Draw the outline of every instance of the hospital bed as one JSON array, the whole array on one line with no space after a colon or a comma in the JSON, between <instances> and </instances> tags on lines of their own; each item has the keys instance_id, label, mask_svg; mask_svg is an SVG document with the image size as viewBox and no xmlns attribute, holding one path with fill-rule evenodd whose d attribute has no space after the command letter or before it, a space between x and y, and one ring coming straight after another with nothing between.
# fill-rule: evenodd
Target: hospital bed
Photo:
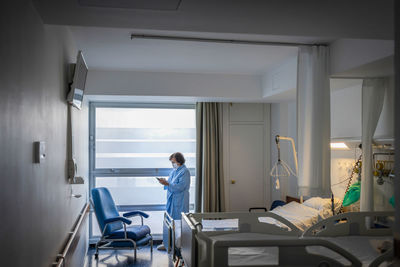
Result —
<instances>
[{"instance_id":1,"label":"hospital bed","mask_svg":"<svg viewBox=\"0 0 400 267\"><path fill-rule=\"evenodd\" d=\"M272 213L221 213L182 213L182 220L174 220L166 211L164 217L164 229L163 240L168 252L172 255L172 259L176 260L179 258L183 258L186 266L197 266L190 264L192 259L197 258L196 247L197 247L195 237L198 232L206 232L209 234L219 234L234 233L241 231L260 233L275 233L279 235L300 236L302 232L293 224L284 218ZM268 219L277 224L275 226L262 221Z\"/></svg>"},{"instance_id":2,"label":"hospital bed","mask_svg":"<svg viewBox=\"0 0 400 267\"><path fill-rule=\"evenodd\" d=\"M246 229L244 226L244 218L251 220L252 225L258 225L263 226L257 231L261 233L284 234L288 233L298 236L306 229L315 223L332 215L332 203L331 199L314 198L307 201L303 204L298 203L299 199L287 196L285 201L291 202L283 206L279 206L265 215L258 213L255 215L250 215L247 213L217 213L214 215L210 213L204 214L195 214L183 215L192 220L199 220L192 224L204 226L204 219L209 229L209 223L214 224L219 222L219 225L229 223L236 219L241 218L242 230ZM181 220L174 220L166 213L164 216L164 242L167 246L168 251L173 253L173 258L181 252ZM184 247L186 256L186 262L190 258L187 254L191 249L187 241ZM225 220L208 220L201 216L206 216L210 218L215 216ZM337 211L340 206L340 201L337 200L333 203ZM281 228L286 228L283 232ZM225 234L227 229L223 229ZM278 225L279 228L273 227ZM213 229L218 231L219 229Z\"/></svg>"},{"instance_id":3,"label":"hospital bed","mask_svg":"<svg viewBox=\"0 0 400 267\"><path fill-rule=\"evenodd\" d=\"M332 208L331 199L314 198L306 201L303 205L297 203L298 199L286 196L286 202L291 202L283 206L279 205L273 210L271 212L290 221L295 226L300 230L303 231L315 223L332 215ZM181 220L173 220L169 214L165 211L164 218L164 234L163 238L164 242L167 246L169 252L173 252L180 247ZM286 226L270 216L259 216L259 222L278 225L281 227L286 227ZM337 211L340 206L339 200L335 202L335 207ZM218 213L219 217L222 213ZM256 208L252 208L248 211L254 209Z\"/></svg>"},{"instance_id":4,"label":"hospital bed","mask_svg":"<svg viewBox=\"0 0 400 267\"><path fill-rule=\"evenodd\" d=\"M340 208L340 201L336 201L333 207L331 199L314 198L308 200L302 204L295 202L299 200L291 197L287 197L286 201L291 203L276 208L272 211L263 214L249 215L249 213L217 213L193 214L183 215L190 221L194 228L201 225L201 230L210 231L210 228L216 228L212 231L226 233L227 230L236 231L239 229L221 229L221 225L226 228L232 228L232 224L236 219L236 228L238 228L239 219L240 217L240 231L255 231L259 233L283 235L289 234L290 235L300 236L303 231L320 220L324 219L332 215L332 208ZM173 220L168 213L164 213L164 233L163 240L167 249L172 255L174 260L178 258L176 256L181 257L181 230L182 220ZM196 253L191 244L195 244L195 238L190 238L191 242L187 241L182 247L186 263L195 257ZM246 230L249 224L252 226L253 230ZM218 218L218 220L213 219Z\"/></svg>"},{"instance_id":5,"label":"hospital bed","mask_svg":"<svg viewBox=\"0 0 400 267\"><path fill-rule=\"evenodd\" d=\"M347 250L358 259L359 259L363 266L379 266L380 263L391 260L393 256L392 243L393 236L392 229L394 221L394 212L351 212L340 214L319 222L306 230L302 235L303 239L314 238L319 238L335 244ZM315 248L313 252L328 255L329 253L320 248ZM378 248L382 246L386 244L387 250L385 253L380 253ZM329 255L336 260L341 261L335 254Z\"/></svg>"},{"instance_id":6,"label":"hospital bed","mask_svg":"<svg viewBox=\"0 0 400 267\"><path fill-rule=\"evenodd\" d=\"M321 255L315 255L306 248L318 246L337 254L352 266L361 266L361 262L354 256L333 243L320 238L313 238L301 239L302 231L288 220L271 212L264 213L217 213L183 214L182 219L181 253L186 266L195 266L199 267L208 266L263 266L267 265L272 266L317 266L321 264L328 264L325 266L347 266L334 259ZM231 221L235 218L239 221L235 230ZM275 224L262 222L267 218L275 220ZM228 221L224 229L224 219ZM216 222L212 224L214 218Z\"/></svg>"},{"instance_id":7,"label":"hospital bed","mask_svg":"<svg viewBox=\"0 0 400 267\"><path fill-rule=\"evenodd\" d=\"M238 235L250 237L250 241L257 236L275 235L281 237L290 237L297 239L302 234L301 230L288 220L276 214L269 212L255 213L226 212L222 213L194 213L182 214L180 243L181 247L180 251L185 264L185 266L193 267L198 266L212 266L209 258L202 255L213 255L213 253L208 254L210 248L209 243L205 238L219 238L220 236L231 237ZM233 259L237 253L234 251L229 251ZM255 253L251 249L246 251L252 255ZM273 224L264 222L265 219L269 219ZM247 258L243 255L238 255L240 259ZM225 239L218 243L226 243ZM258 250L256 254L261 254ZM218 266L225 266L223 265L215 265Z\"/></svg>"},{"instance_id":8,"label":"hospital bed","mask_svg":"<svg viewBox=\"0 0 400 267\"><path fill-rule=\"evenodd\" d=\"M267 266L378 266L385 261L389 261L392 257L393 253L389 245L387 252L381 254L376 249L379 245L392 240L392 220L393 212L362 212L360 213L348 213L336 215L320 222L309 228L299 237L294 234L279 235L273 227L265 231L252 230L252 224L256 222L249 221L244 225L249 228L242 231L202 231L200 224L194 226L198 220L193 220L194 213L189 216L183 216L182 225L182 255L187 266ZM185 227L190 227L192 238L191 243L186 248L185 239L190 236L186 234ZM191 254L187 256L186 249L191 246L193 248ZM247 214L234 214L239 217ZM200 213L194 215L199 218ZM204 218L209 218L206 213ZM367 227L369 222L372 227Z\"/></svg>"},{"instance_id":9,"label":"hospital bed","mask_svg":"<svg viewBox=\"0 0 400 267\"><path fill-rule=\"evenodd\" d=\"M330 266L345 266L349 264L355 266L378 266L381 262L391 259L393 253L389 250L383 254L373 251L374 246L364 247L362 251L367 253L363 255L351 249L352 242L346 241L349 235L356 242L366 244L365 239L376 245L385 241L391 240L391 226L389 217L393 216L393 212L355 213L347 213L328 218L315 224L315 216L307 215L300 219L301 223L287 216L290 221L281 216L285 216L284 211L278 209L275 214L271 212L261 213L196 213L182 214L182 221L175 222L175 232L171 232L171 241L174 246L174 251L180 251L187 266L212 266L217 261L223 259L229 264L225 266L259 266L269 262L283 264L287 258L290 249L294 249L303 262L322 261L327 260L314 255L330 255ZM376 227L367 229L365 225L366 217L374 221ZM291 204L285 212L295 209L302 213L299 205ZM321 210L316 214L320 217L327 217L327 211ZM302 226L307 226L310 222L315 225L310 227L302 234ZM218 246L227 247L225 254L217 249ZM352 252L347 254L340 250L342 246ZM382 228L382 222L386 223L386 228ZM182 234L178 233L181 227ZM292 262L288 265L296 265ZM303 236L302 240L297 238Z\"/></svg>"}]
</instances>

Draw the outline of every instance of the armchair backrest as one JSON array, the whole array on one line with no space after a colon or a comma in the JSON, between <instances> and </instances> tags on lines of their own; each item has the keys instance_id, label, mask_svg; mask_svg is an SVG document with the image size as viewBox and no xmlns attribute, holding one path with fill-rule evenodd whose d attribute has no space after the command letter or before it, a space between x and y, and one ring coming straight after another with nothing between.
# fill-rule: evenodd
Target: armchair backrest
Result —
<instances>
[{"instance_id":1,"label":"armchair backrest","mask_svg":"<svg viewBox=\"0 0 400 267\"><path fill-rule=\"evenodd\" d=\"M98 188L93 188L91 191L92 199L96 216L98 221L101 233L103 230L105 225L104 221L107 219L120 216L113 199L108 189L103 187ZM123 228L122 222L116 222L114 223L108 224L104 235L110 234L109 233Z\"/></svg>"}]
</instances>

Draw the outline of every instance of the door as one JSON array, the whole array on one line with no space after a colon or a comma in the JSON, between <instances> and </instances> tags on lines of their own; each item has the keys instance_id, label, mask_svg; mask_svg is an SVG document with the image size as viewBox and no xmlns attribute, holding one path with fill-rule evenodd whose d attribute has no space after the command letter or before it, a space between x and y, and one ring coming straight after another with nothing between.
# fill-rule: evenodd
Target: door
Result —
<instances>
[{"instance_id":1,"label":"door","mask_svg":"<svg viewBox=\"0 0 400 267\"><path fill-rule=\"evenodd\" d=\"M265 170L268 166L266 159L266 153L267 149L265 140L267 140L267 119L267 107L262 104L240 104L236 103L229 106L228 113L226 117L229 121L227 126L228 147L227 154L227 170L226 183L228 187L229 211L247 211L252 207L266 207L266 192L269 192L269 184L266 183L265 174Z\"/></svg>"},{"instance_id":2,"label":"door","mask_svg":"<svg viewBox=\"0 0 400 267\"><path fill-rule=\"evenodd\" d=\"M264 207L264 166L263 162L264 146L264 129L263 125L231 125L230 130L230 203L232 211L246 211L251 207Z\"/></svg>"}]
</instances>

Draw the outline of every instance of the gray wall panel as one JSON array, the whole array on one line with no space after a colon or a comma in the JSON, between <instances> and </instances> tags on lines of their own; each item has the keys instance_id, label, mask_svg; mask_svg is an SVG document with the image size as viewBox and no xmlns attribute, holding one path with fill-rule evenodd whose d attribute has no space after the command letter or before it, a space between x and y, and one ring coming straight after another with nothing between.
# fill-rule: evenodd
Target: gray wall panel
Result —
<instances>
[{"instance_id":1,"label":"gray wall panel","mask_svg":"<svg viewBox=\"0 0 400 267\"><path fill-rule=\"evenodd\" d=\"M0 156L1 181L0 192L0 209L2 214L0 224L1 243L0 248L0 261L2 266L48 266L54 261L86 200L86 185L76 185L72 187L67 183L66 170L67 148L67 105L64 99L67 92L67 65L75 61L77 53L68 29L64 27L45 26L29 0L8 1L2 7L0 13L0 31L2 35L0 46L1 69L0 74L0 151L4 152ZM85 136L77 133L76 131L85 131L85 123L87 111L73 112L76 140L75 141L77 157L81 175L87 175L87 156L83 155L87 152ZM47 149L46 162L39 164L33 163L33 141L45 141ZM81 199L71 198L71 187L75 194L85 194ZM86 251L80 251L75 255L81 258Z\"/></svg>"}]
</instances>

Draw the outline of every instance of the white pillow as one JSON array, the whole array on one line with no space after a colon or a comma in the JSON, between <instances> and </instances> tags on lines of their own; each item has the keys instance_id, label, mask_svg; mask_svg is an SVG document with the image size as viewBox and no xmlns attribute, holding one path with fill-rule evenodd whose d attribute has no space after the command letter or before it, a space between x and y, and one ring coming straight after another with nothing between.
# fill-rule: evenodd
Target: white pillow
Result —
<instances>
[{"instance_id":1,"label":"white pillow","mask_svg":"<svg viewBox=\"0 0 400 267\"><path fill-rule=\"evenodd\" d=\"M319 210L331 210L332 205L331 198L312 197L312 198L309 199L303 202L303 204L309 207ZM340 208L341 202L339 199L335 198L334 201L334 202L335 213L339 211L336 211Z\"/></svg>"}]
</instances>

